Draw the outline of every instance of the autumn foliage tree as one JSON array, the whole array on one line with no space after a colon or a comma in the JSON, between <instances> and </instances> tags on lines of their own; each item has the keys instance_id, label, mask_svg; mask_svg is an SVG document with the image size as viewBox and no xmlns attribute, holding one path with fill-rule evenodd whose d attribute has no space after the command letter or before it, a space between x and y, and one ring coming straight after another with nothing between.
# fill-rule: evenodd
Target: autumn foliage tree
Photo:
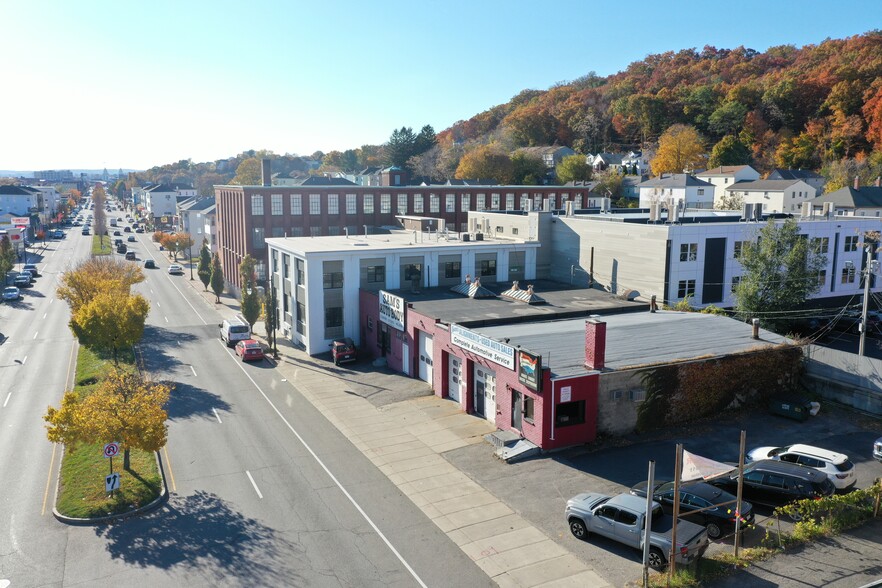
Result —
<instances>
[{"instance_id":1,"label":"autumn foliage tree","mask_svg":"<svg viewBox=\"0 0 882 588\"><path fill-rule=\"evenodd\" d=\"M62 274L59 286L56 291L58 298L65 300L70 306L72 315L76 314L80 307L92 300L98 293L107 292L123 295L127 295L132 285L142 282L145 278L143 273L137 265L106 256L96 256L88 259L80 263L73 269Z\"/></svg>"},{"instance_id":2,"label":"autumn foliage tree","mask_svg":"<svg viewBox=\"0 0 882 588\"><path fill-rule=\"evenodd\" d=\"M560 163L556 166L556 173L559 181L562 183L573 181L586 181L591 180L593 173L593 168L588 164L584 155L577 154L570 156L564 157Z\"/></svg>"},{"instance_id":3,"label":"autumn foliage tree","mask_svg":"<svg viewBox=\"0 0 882 588\"><path fill-rule=\"evenodd\" d=\"M88 347L110 352L114 363L118 363L118 353L120 349L132 346L142 338L146 319L149 309L149 304L143 296L106 290L96 293L93 298L78 308L70 320L70 328L81 343Z\"/></svg>"},{"instance_id":4,"label":"autumn foliage tree","mask_svg":"<svg viewBox=\"0 0 882 588\"><path fill-rule=\"evenodd\" d=\"M705 163L704 141L695 128L681 124L676 124L667 129L659 139L659 146L654 159L650 163L653 174L658 176L664 173L684 173L684 170L702 167Z\"/></svg>"},{"instance_id":5,"label":"autumn foliage tree","mask_svg":"<svg viewBox=\"0 0 882 588\"><path fill-rule=\"evenodd\" d=\"M8 235L2 235L0 238L0 273L4 278L4 286L7 273L14 268L16 261L16 252Z\"/></svg>"}]
</instances>

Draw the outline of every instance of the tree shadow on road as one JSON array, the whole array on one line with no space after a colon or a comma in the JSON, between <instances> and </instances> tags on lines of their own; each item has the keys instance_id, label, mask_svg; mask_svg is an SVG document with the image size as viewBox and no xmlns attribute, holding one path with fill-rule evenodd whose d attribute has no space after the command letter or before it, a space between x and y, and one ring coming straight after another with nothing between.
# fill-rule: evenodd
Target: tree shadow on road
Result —
<instances>
[{"instance_id":1,"label":"tree shadow on road","mask_svg":"<svg viewBox=\"0 0 882 588\"><path fill-rule=\"evenodd\" d=\"M201 415L211 415L211 410L216 409L220 411L229 411L232 407L218 395L201 388L176 381L166 408L170 420L182 420Z\"/></svg>"},{"instance_id":2,"label":"tree shadow on road","mask_svg":"<svg viewBox=\"0 0 882 588\"><path fill-rule=\"evenodd\" d=\"M146 325L142 339L139 345L147 369L152 372L168 372L183 364L178 347L178 342L183 343L194 341L198 339L196 334L178 331L172 331L161 327Z\"/></svg>"},{"instance_id":3,"label":"tree shadow on road","mask_svg":"<svg viewBox=\"0 0 882 588\"><path fill-rule=\"evenodd\" d=\"M214 494L199 491L188 497L174 497L163 508L148 516L113 525L97 527L95 533L106 541L106 548L112 557L142 568L153 567L166 570L181 568L195 572L212 584L229 584L231 580L241 585L302 585L303 579L297 570L309 568L310 564L301 545L282 537L277 531L239 513L231 505Z\"/></svg>"}]
</instances>

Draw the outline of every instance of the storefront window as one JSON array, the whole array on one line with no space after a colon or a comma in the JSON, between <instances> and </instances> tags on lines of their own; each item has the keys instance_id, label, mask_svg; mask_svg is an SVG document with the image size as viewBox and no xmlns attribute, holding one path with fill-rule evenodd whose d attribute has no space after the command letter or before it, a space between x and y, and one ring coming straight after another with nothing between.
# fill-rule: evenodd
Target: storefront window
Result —
<instances>
[{"instance_id":1,"label":"storefront window","mask_svg":"<svg viewBox=\"0 0 882 588\"><path fill-rule=\"evenodd\" d=\"M534 423L534 399L529 396L525 396L523 402L523 416L525 421L532 424Z\"/></svg>"},{"instance_id":2,"label":"storefront window","mask_svg":"<svg viewBox=\"0 0 882 588\"><path fill-rule=\"evenodd\" d=\"M585 421L585 400L572 402L563 403L556 405L555 418L555 427L563 427L583 424Z\"/></svg>"}]
</instances>

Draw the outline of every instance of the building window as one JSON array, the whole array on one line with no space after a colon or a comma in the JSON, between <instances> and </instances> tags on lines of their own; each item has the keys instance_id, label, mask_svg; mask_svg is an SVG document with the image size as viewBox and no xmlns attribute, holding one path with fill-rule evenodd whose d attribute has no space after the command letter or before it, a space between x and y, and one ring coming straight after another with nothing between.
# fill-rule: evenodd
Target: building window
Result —
<instances>
[{"instance_id":1,"label":"building window","mask_svg":"<svg viewBox=\"0 0 882 588\"><path fill-rule=\"evenodd\" d=\"M703 188L699 188L698 190L697 188L697 195L699 196L703 196L705 191Z\"/></svg>"},{"instance_id":2,"label":"building window","mask_svg":"<svg viewBox=\"0 0 882 588\"><path fill-rule=\"evenodd\" d=\"M461 212L467 212L470 210L470 206L471 196L468 194L461 194Z\"/></svg>"},{"instance_id":3,"label":"building window","mask_svg":"<svg viewBox=\"0 0 882 588\"><path fill-rule=\"evenodd\" d=\"M357 198L356 194L346 194L346 215L353 215L357 214Z\"/></svg>"},{"instance_id":4,"label":"building window","mask_svg":"<svg viewBox=\"0 0 882 588\"><path fill-rule=\"evenodd\" d=\"M291 227L291 236L294 237L302 237L303 235L303 228L299 226L295 227Z\"/></svg>"},{"instance_id":5,"label":"building window","mask_svg":"<svg viewBox=\"0 0 882 588\"><path fill-rule=\"evenodd\" d=\"M743 253L745 247L748 241L734 241L734 259L740 259Z\"/></svg>"},{"instance_id":6,"label":"building window","mask_svg":"<svg viewBox=\"0 0 882 588\"><path fill-rule=\"evenodd\" d=\"M253 194L251 197L251 215L264 215L264 208L263 195Z\"/></svg>"},{"instance_id":7,"label":"building window","mask_svg":"<svg viewBox=\"0 0 882 588\"><path fill-rule=\"evenodd\" d=\"M328 194L328 215L339 215L339 194Z\"/></svg>"},{"instance_id":8,"label":"building window","mask_svg":"<svg viewBox=\"0 0 882 588\"><path fill-rule=\"evenodd\" d=\"M300 194L292 194L290 197L291 215L302 215L302 199Z\"/></svg>"},{"instance_id":9,"label":"building window","mask_svg":"<svg viewBox=\"0 0 882 588\"><path fill-rule=\"evenodd\" d=\"M421 214L424 212L424 196L421 194L413 194L413 209L414 213Z\"/></svg>"},{"instance_id":10,"label":"building window","mask_svg":"<svg viewBox=\"0 0 882 588\"><path fill-rule=\"evenodd\" d=\"M841 284L853 284L855 281L855 270L853 266L842 269L841 278Z\"/></svg>"},{"instance_id":11,"label":"building window","mask_svg":"<svg viewBox=\"0 0 882 588\"><path fill-rule=\"evenodd\" d=\"M691 262L697 260L697 255L698 243L692 243L688 244L680 244L680 262Z\"/></svg>"},{"instance_id":12,"label":"building window","mask_svg":"<svg viewBox=\"0 0 882 588\"><path fill-rule=\"evenodd\" d=\"M287 254L282 254L283 276L284 280L289 278L290 261L290 256Z\"/></svg>"},{"instance_id":13,"label":"building window","mask_svg":"<svg viewBox=\"0 0 882 588\"><path fill-rule=\"evenodd\" d=\"M278 271L278 256L279 254L277 250L272 250L271 254L272 264L272 269L273 273L277 273Z\"/></svg>"},{"instance_id":14,"label":"building window","mask_svg":"<svg viewBox=\"0 0 882 588\"><path fill-rule=\"evenodd\" d=\"M297 277L296 275L298 285L305 285L305 270L304 261L301 259L296 259L296 267Z\"/></svg>"},{"instance_id":15,"label":"building window","mask_svg":"<svg viewBox=\"0 0 882 588\"><path fill-rule=\"evenodd\" d=\"M296 306L296 329L299 334L304 334L307 321L307 316L304 304L298 302Z\"/></svg>"},{"instance_id":16,"label":"building window","mask_svg":"<svg viewBox=\"0 0 882 588\"><path fill-rule=\"evenodd\" d=\"M492 193L491 196L491 209L494 210L499 210L500 204L500 194L498 193Z\"/></svg>"},{"instance_id":17,"label":"building window","mask_svg":"<svg viewBox=\"0 0 882 588\"><path fill-rule=\"evenodd\" d=\"M278 216L283 215L282 206L282 194L271 194L271 215Z\"/></svg>"},{"instance_id":18,"label":"building window","mask_svg":"<svg viewBox=\"0 0 882 588\"><path fill-rule=\"evenodd\" d=\"M430 213L436 213L440 212L440 199L439 195L435 194L430 194Z\"/></svg>"},{"instance_id":19,"label":"building window","mask_svg":"<svg viewBox=\"0 0 882 588\"><path fill-rule=\"evenodd\" d=\"M530 424L534 424L534 398L525 395L523 399L523 419Z\"/></svg>"},{"instance_id":20,"label":"building window","mask_svg":"<svg viewBox=\"0 0 882 588\"><path fill-rule=\"evenodd\" d=\"M343 287L343 272L328 272L323 274L323 289L338 289Z\"/></svg>"},{"instance_id":21,"label":"building window","mask_svg":"<svg viewBox=\"0 0 882 588\"><path fill-rule=\"evenodd\" d=\"M381 194L380 209L381 214L387 214L391 213L391 194Z\"/></svg>"},{"instance_id":22,"label":"building window","mask_svg":"<svg viewBox=\"0 0 882 588\"><path fill-rule=\"evenodd\" d=\"M555 425L557 428L583 424L585 421L585 400L570 402L557 404L555 412Z\"/></svg>"},{"instance_id":23,"label":"building window","mask_svg":"<svg viewBox=\"0 0 882 588\"><path fill-rule=\"evenodd\" d=\"M365 214L374 214L374 196L371 194L365 194L363 200L363 206Z\"/></svg>"},{"instance_id":24,"label":"building window","mask_svg":"<svg viewBox=\"0 0 882 588\"><path fill-rule=\"evenodd\" d=\"M815 253L822 254L827 254L829 250L829 237L822 237L820 238L813 238L811 241L812 249Z\"/></svg>"},{"instance_id":25,"label":"building window","mask_svg":"<svg viewBox=\"0 0 882 588\"><path fill-rule=\"evenodd\" d=\"M316 226L312 225L314 226L310 226L310 235L311 237L315 237L322 236L322 227L320 226Z\"/></svg>"},{"instance_id":26,"label":"building window","mask_svg":"<svg viewBox=\"0 0 882 588\"><path fill-rule=\"evenodd\" d=\"M687 297L691 297L695 295L695 279L691 280L682 280L678 282L678 298L683 299Z\"/></svg>"},{"instance_id":27,"label":"building window","mask_svg":"<svg viewBox=\"0 0 882 588\"><path fill-rule=\"evenodd\" d=\"M519 233L519 231L518 227L512 227L512 235L518 235Z\"/></svg>"},{"instance_id":28,"label":"building window","mask_svg":"<svg viewBox=\"0 0 882 588\"><path fill-rule=\"evenodd\" d=\"M325 328L343 327L343 307L331 307L325 309Z\"/></svg>"},{"instance_id":29,"label":"building window","mask_svg":"<svg viewBox=\"0 0 882 588\"><path fill-rule=\"evenodd\" d=\"M445 274L445 278L454 278L459 279L461 276L461 262L457 261L452 262L446 262L444 270Z\"/></svg>"},{"instance_id":30,"label":"building window","mask_svg":"<svg viewBox=\"0 0 882 588\"><path fill-rule=\"evenodd\" d=\"M845 252L852 252L857 251L858 240L858 236L845 236Z\"/></svg>"},{"instance_id":31,"label":"building window","mask_svg":"<svg viewBox=\"0 0 882 588\"><path fill-rule=\"evenodd\" d=\"M406 215L408 211L407 198L407 194L397 194L397 213L400 215Z\"/></svg>"},{"instance_id":32,"label":"building window","mask_svg":"<svg viewBox=\"0 0 882 588\"><path fill-rule=\"evenodd\" d=\"M530 210L530 202L529 195L525 194L521 196L520 203L520 210Z\"/></svg>"},{"instance_id":33,"label":"building window","mask_svg":"<svg viewBox=\"0 0 882 588\"><path fill-rule=\"evenodd\" d=\"M381 283L385 281L385 266L381 265L377 266L368 266L367 269L366 279L368 283Z\"/></svg>"},{"instance_id":34,"label":"building window","mask_svg":"<svg viewBox=\"0 0 882 588\"><path fill-rule=\"evenodd\" d=\"M479 276L483 277L488 276L496 276L496 259L491 259L489 260L481 260L479 264Z\"/></svg>"},{"instance_id":35,"label":"building window","mask_svg":"<svg viewBox=\"0 0 882 588\"><path fill-rule=\"evenodd\" d=\"M818 276L818 283L819 289L823 290L826 286L826 270L820 270Z\"/></svg>"},{"instance_id":36,"label":"building window","mask_svg":"<svg viewBox=\"0 0 882 588\"><path fill-rule=\"evenodd\" d=\"M274 238L279 238L284 236L284 227L277 227L275 226L271 228L271 236Z\"/></svg>"},{"instance_id":37,"label":"building window","mask_svg":"<svg viewBox=\"0 0 882 588\"><path fill-rule=\"evenodd\" d=\"M514 210L515 206L515 195L512 193L506 193L506 199L505 210Z\"/></svg>"},{"instance_id":38,"label":"building window","mask_svg":"<svg viewBox=\"0 0 882 588\"><path fill-rule=\"evenodd\" d=\"M486 198L485 194L477 194L476 201L475 210L480 211L485 210Z\"/></svg>"},{"instance_id":39,"label":"building window","mask_svg":"<svg viewBox=\"0 0 882 588\"><path fill-rule=\"evenodd\" d=\"M329 225L327 234L330 236L337 236L341 234L341 230L340 226L336 225Z\"/></svg>"},{"instance_id":40,"label":"building window","mask_svg":"<svg viewBox=\"0 0 882 588\"><path fill-rule=\"evenodd\" d=\"M252 246L255 248L261 248L265 247L265 229L262 227L254 227L252 235Z\"/></svg>"},{"instance_id":41,"label":"building window","mask_svg":"<svg viewBox=\"0 0 882 588\"><path fill-rule=\"evenodd\" d=\"M449 213L455 213L455 194L446 194L445 199L445 211Z\"/></svg>"},{"instance_id":42,"label":"building window","mask_svg":"<svg viewBox=\"0 0 882 588\"><path fill-rule=\"evenodd\" d=\"M309 215L321 215L321 194L309 194Z\"/></svg>"},{"instance_id":43,"label":"building window","mask_svg":"<svg viewBox=\"0 0 882 588\"><path fill-rule=\"evenodd\" d=\"M733 276L732 281L731 288L731 292L734 293L742 278L741 276Z\"/></svg>"}]
</instances>

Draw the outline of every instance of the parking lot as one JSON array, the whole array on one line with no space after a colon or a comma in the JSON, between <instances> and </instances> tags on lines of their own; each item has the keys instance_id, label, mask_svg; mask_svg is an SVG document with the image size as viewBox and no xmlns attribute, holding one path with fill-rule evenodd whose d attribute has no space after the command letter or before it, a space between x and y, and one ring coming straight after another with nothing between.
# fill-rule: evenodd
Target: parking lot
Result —
<instances>
[{"instance_id":1,"label":"parking lot","mask_svg":"<svg viewBox=\"0 0 882 588\"><path fill-rule=\"evenodd\" d=\"M576 448L512 464L506 464L495 458L487 445L476 445L445 453L448 460L586 563L613 585L622 586L641 577L640 554L616 542L592 536L586 543L572 538L563 515L566 500L580 492L591 491L613 494L627 491L634 484L646 479L648 460L656 460L656 479L673 479L676 443L683 443L686 450L718 461L737 462L741 429L747 431L747 450L759 446L804 443L847 454L857 467L857 488L866 487L882 474L882 464L872 459L872 442L882 434L878 421L831 405L822 405L820 414L803 423L774 416L764 412L727 417L667 432L608 441L599 449ZM746 531L742 545L748 546L758 545L765 535L765 526L761 521L771 514L772 509L756 506L758 527ZM731 538L713 545L710 550L731 549ZM790 525L782 522L785 531Z\"/></svg>"}]
</instances>

